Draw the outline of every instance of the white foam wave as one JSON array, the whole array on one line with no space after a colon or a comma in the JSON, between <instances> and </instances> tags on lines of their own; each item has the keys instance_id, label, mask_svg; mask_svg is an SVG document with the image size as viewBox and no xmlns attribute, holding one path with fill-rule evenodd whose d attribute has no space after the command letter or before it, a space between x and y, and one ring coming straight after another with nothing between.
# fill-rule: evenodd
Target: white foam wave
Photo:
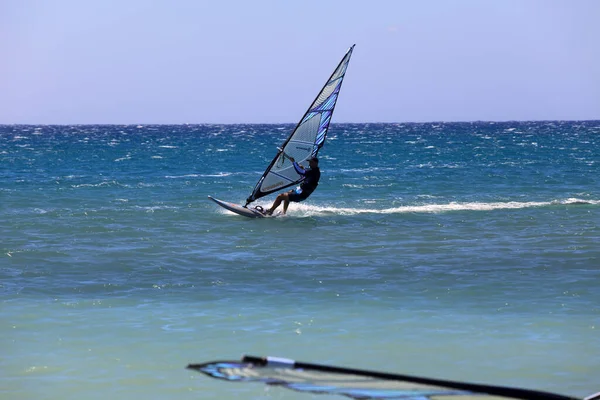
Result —
<instances>
[{"instance_id":1,"label":"white foam wave","mask_svg":"<svg viewBox=\"0 0 600 400\"><path fill-rule=\"evenodd\" d=\"M173 210L178 209L178 207L170 206L134 206L134 208L142 210L148 213L153 213L158 210Z\"/></svg>"},{"instance_id":2,"label":"white foam wave","mask_svg":"<svg viewBox=\"0 0 600 400\"><path fill-rule=\"evenodd\" d=\"M333 214L342 215L375 214L427 213L439 213L457 211L487 211L507 209L522 209L536 207L542 207L556 205L600 205L600 200L585 200L573 198L562 200L556 200L544 202L492 202L488 203L482 202L453 202L446 204L432 204L424 205L404 206L380 209L372 208L352 208L321 206L317 206L305 204L294 204L290 206L289 212L293 215L313 216L316 215L329 215Z\"/></svg>"},{"instance_id":3,"label":"white foam wave","mask_svg":"<svg viewBox=\"0 0 600 400\"><path fill-rule=\"evenodd\" d=\"M100 187L117 185L119 184L115 181L105 181L98 183L93 183L95 184L89 183L81 184L71 185L72 188L76 188L93 187Z\"/></svg>"},{"instance_id":4,"label":"white foam wave","mask_svg":"<svg viewBox=\"0 0 600 400\"><path fill-rule=\"evenodd\" d=\"M208 177L223 177L232 175L232 173L220 173L216 174L189 174L172 176L172 175L165 176L166 179L180 179L187 178Z\"/></svg>"},{"instance_id":5,"label":"white foam wave","mask_svg":"<svg viewBox=\"0 0 600 400\"><path fill-rule=\"evenodd\" d=\"M567 198L569 199L561 200L556 200L551 203L553 204L576 205L600 205L600 200L587 200L575 198Z\"/></svg>"}]
</instances>

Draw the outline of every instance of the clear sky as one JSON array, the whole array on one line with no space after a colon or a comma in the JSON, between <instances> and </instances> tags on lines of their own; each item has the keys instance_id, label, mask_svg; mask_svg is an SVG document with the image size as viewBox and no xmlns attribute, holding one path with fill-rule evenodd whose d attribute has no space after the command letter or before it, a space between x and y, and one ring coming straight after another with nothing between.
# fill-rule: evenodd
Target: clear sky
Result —
<instances>
[{"instance_id":1,"label":"clear sky","mask_svg":"<svg viewBox=\"0 0 600 400\"><path fill-rule=\"evenodd\" d=\"M600 119L600 0L291 0L0 0L0 123L63 124L107 123L296 123L351 44L356 45L332 122L407 122L491 120Z\"/></svg>"}]
</instances>

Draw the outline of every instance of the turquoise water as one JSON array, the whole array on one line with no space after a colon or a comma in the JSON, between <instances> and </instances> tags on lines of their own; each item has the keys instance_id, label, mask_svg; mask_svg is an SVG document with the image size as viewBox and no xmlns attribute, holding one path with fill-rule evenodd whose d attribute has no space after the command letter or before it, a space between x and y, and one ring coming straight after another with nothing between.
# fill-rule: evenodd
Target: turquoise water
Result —
<instances>
[{"instance_id":1,"label":"turquoise water","mask_svg":"<svg viewBox=\"0 0 600 400\"><path fill-rule=\"evenodd\" d=\"M0 395L8 399L85 399L310 398L278 388L216 382L184 369L189 362L239 358L241 354L274 355L307 361L546 390L582 397L600 389L600 290L600 121L397 124L334 124L320 154L322 177L318 190L306 202L291 205L286 217L254 220L228 213L209 201L206 195L242 203L293 126L284 125L74 126L0 126L0 350ZM269 206L273 195L256 202Z\"/></svg>"}]
</instances>

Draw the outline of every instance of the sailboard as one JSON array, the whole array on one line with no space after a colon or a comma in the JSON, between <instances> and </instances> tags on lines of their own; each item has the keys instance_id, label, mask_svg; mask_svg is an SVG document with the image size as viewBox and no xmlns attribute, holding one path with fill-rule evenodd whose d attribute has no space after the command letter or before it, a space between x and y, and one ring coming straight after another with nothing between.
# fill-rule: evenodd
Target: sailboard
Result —
<instances>
[{"instance_id":1,"label":"sailboard","mask_svg":"<svg viewBox=\"0 0 600 400\"><path fill-rule=\"evenodd\" d=\"M221 200L208 196L209 199L213 201L220 206L228 210L237 214L245 216L251 218L262 218L266 216L262 210L254 208L249 208L233 203L228 202Z\"/></svg>"},{"instance_id":2,"label":"sailboard","mask_svg":"<svg viewBox=\"0 0 600 400\"><path fill-rule=\"evenodd\" d=\"M277 148L277 153L265 170L247 199L245 205L241 205L220 200L209 196L211 200L230 211L247 217L258 218L268 216L258 207L248 208L249 204L262 197L298 184L303 180L304 176L297 173L289 157L294 158L297 163L302 163L317 155L325 142L331 120L346 72L354 48L354 44L347 51L333 72L284 143Z\"/></svg>"},{"instance_id":3,"label":"sailboard","mask_svg":"<svg viewBox=\"0 0 600 400\"><path fill-rule=\"evenodd\" d=\"M600 400L600 392L582 399L554 393L518 388L446 380L350 368L328 365L301 362L285 358L245 356L239 361L215 361L198 364L191 364L186 367L216 379L239 382L257 382L287 388L295 391L313 394L340 395L359 400L376 399L434 400L506 400L510 399L529 400Z\"/></svg>"}]
</instances>

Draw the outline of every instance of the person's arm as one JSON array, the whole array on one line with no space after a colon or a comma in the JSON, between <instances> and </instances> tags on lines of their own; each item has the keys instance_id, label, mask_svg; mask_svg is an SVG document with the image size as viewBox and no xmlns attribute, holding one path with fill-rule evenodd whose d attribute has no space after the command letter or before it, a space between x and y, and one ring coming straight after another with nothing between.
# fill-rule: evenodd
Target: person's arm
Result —
<instances>
[{"instance_id":1,"label":"person's arm","mask_svg":"<svg viewBox=\"0 0 600 400\"><path fill-rule=\"evenodd\" d=\"M304 176L306 174L306 170L301 165L297 163L293 157L289 157L289 158L293 165L297 173Z\"/></svg>"},{"instance_id":2,"label":"person's arm","mask_svg":"<svg viewBox=\"0 0 600 400\"><path fill-rule=\"evenodd\" d=\"M305 175L306 174L306 170L300 165L296 162L294 160L293 165L297 173L301 175Z\"/></svg>"}]
</instances>

